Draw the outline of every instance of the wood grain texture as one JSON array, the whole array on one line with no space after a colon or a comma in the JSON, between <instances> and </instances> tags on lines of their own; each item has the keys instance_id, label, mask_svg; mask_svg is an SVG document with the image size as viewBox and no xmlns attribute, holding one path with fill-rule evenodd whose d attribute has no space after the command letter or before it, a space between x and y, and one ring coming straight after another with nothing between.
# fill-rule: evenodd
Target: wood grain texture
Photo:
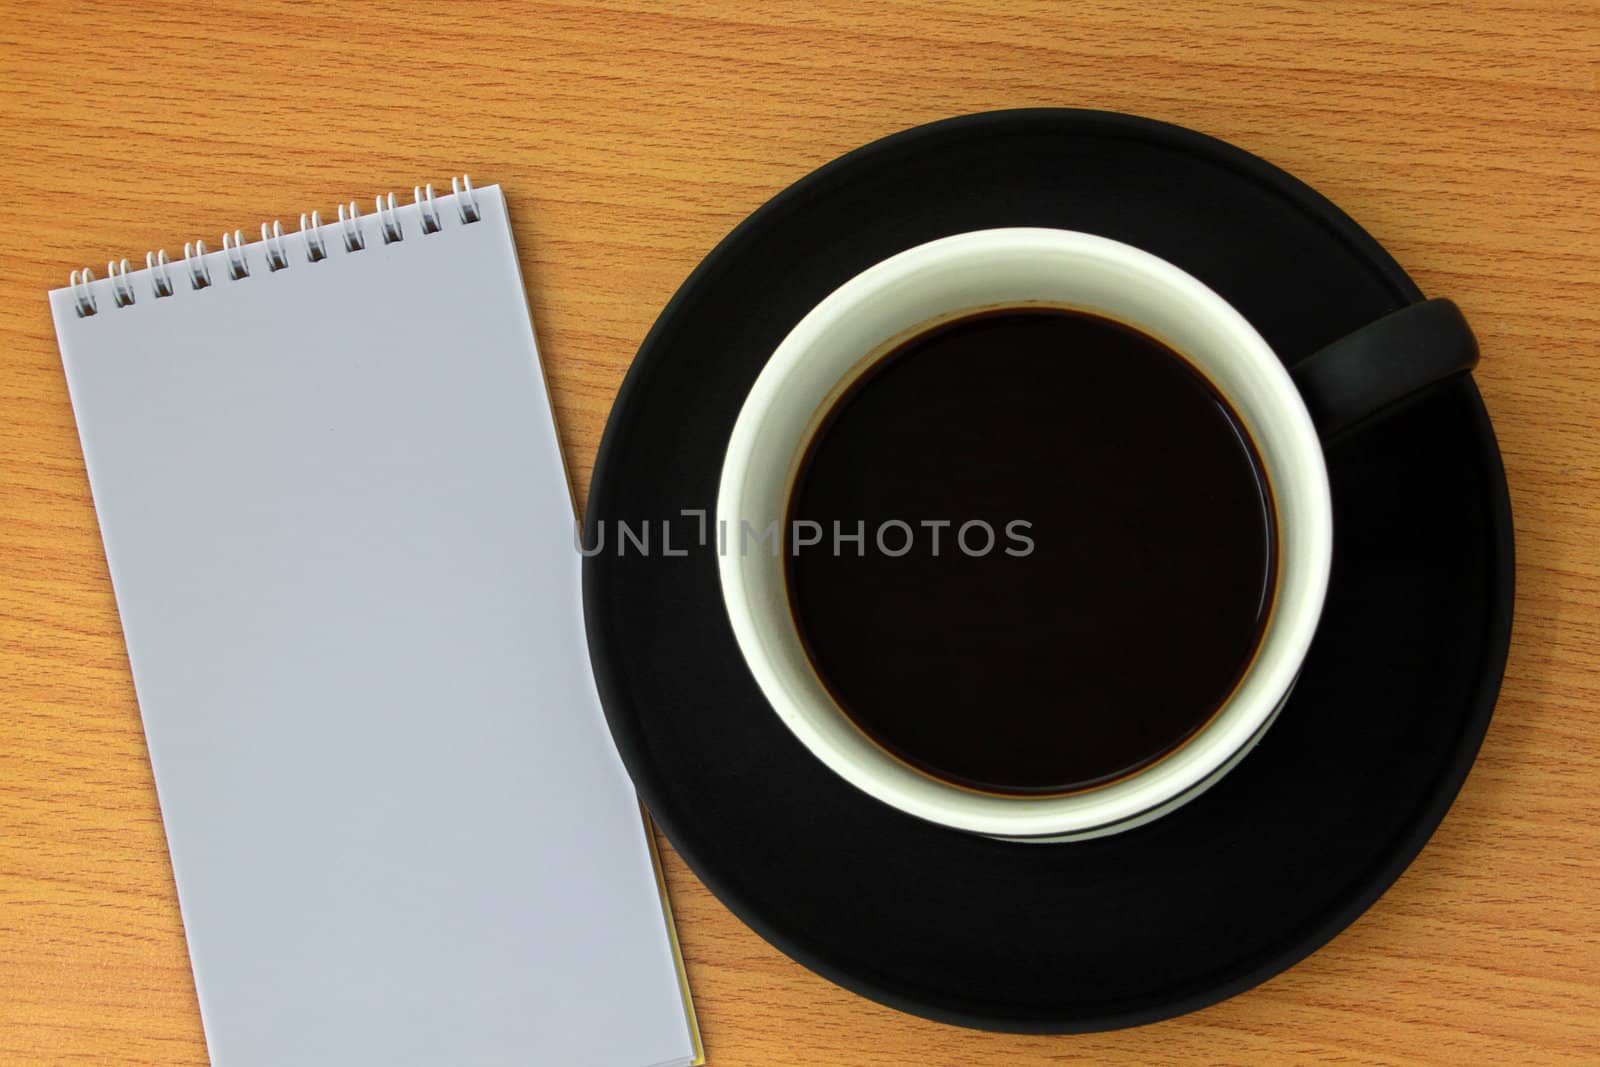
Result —
<instances>
[{"instance_id":1,"label":"wood grain texture","mask_svg":"<svg viewBox=\"0 0 1600 1067\"><path fill-rule=\"evenodd\" d=\"M898 1014L828 985L766 945L713 899L668 847L666 867L712 1065L1248 1062L1479 1063L1592 1061L1600 1042L1600 654L1600 8L1591 0L1489 0L1456 4L1037 2L779 5L589 2L510 7L229 4L35 5L8 0L0 10L0 135L8 202L0 236L0 998L0 1063L192 1064L206 1057L162 832L116 613L44 295L74 268L181 242L465 171L506 187L571 468L583 493L611 399L653 316L700 258L736 222L791 181L847 149L908 125L978 109L1037 105L1091 106L1143 113L1221 136L1286 167L1330 196L1388 246L1427 292L1455 297L1475 324L1485 352L1477 376L1501 438L1517 517L1519 602L1507 683L1481 759L1439 834L1394 889L1324 951L1255 991L1183 1019L1107 1036L1023 1038L967 1032Z\"/></svg>"}]
</instances>

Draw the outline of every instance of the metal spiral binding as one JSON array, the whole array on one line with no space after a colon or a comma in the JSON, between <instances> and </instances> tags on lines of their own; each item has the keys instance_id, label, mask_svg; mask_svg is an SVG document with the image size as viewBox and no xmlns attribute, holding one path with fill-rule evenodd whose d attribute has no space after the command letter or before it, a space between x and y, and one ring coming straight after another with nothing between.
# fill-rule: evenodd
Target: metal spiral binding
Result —
<instances>
[{"instance_id":1,"label":"metal spiral binding","mask_svg":"<svg viewBox=\"0 0 1600 1067\"><path fill-rule=\"evenodd\" d=\"M261 223L261 242L265 248L269 271L276 271L289 266L281 222L274 220L270 232L266 222Z\"/></svg>"},{"instance_id":2,"label":"metal spiral binding","mask_svg":"<svg viewBox=\"0 0 1600 1067\"><path fill-rule=\"evenodd\" d=\"M362 233L359 220L359 210L356 203L353 199L348 205L348 219L346 213L346 206L340 205L338 209L338 217L346 251L355 252L365 250L365 239Z\"/></svg>"},{"instance_id":3,"label":"metal spiral binding","mask_svg":"<svg viewBox=\"0 0 1600 1067\"><path fill-rule=\"evenodd\" d=\"M314 263L326 258L327 254L326 243L321 232L322 224L319 212L313 211L310 216L309 225L306 214L301 214L300 225L301 231L307 241L308 261Z\"/></svg>"},{"instance_id":4,"label":"metal spiral binding","mask_svg":"<svg viewBox=\"0 0 1600 1067\"><path fill-rule=\"evenodd\" d=\"M261 246L269 274L292 267L292 262L282 222L261 223ZM145 270L153 299L172 297L177 291L171 262L164 248L146 253ZM182 273L192 290L202 290L213 286L205 241L185 242ZM345 253L361 252L367 248L367 238L355 200L339 207L336 225ZM227 280L235 281L251 277L250 255L240 229L221 235ZM300 235L305 244L305 262L314 264L330 257L327 234L319 212L300 215ZM374 200L379 235L386 246L407 239L393 192ZM127 259L107 261L107 272L113 305L120 308L134 305L138 297ZM413 196L423 237L440 232L445 226L432 184L414 187ZM96 277L89 268L71 271L69 285L78 317L98 315L99 306L91 285ZM480 222L482 213L469 176L463 175L451 181L461 225Z\"/></svg>"},{"instance_id":5,"label":"metal spiral binding","mask_svg":"<svg viewBox=\"0 0 1600 1067\"><path fill-rule=\"evenodd\" d=\"M184 259L189 271L192 288L197 290L209 287L211 283L209 267L205 262L207 251L203 240L198 240L192 243L186 242L184 248Z\"/></svg>"},{"instance_id":6,"label":"metal spiral binding","mask_svg":"<svg viewBox=\"0 0 1600 1067\"><path fill-rule=\"evenodd\" d=\"M396 212L396 201L392 192L387 195L387 207L384 197L380 196L375 199L376 211L379 219L380 229L385 244L397 242L404 238Z\"/></svg>"},{"instance_id":7,"label":"metal spiral binding","mask_svg":"<svg viewBox=\"0 0 1600 1067\"><path fill-rule=\"evenodd\" d=\"M71 272L69 284L73 291L76 306L79 317L93 316L99 312L92 290L88 286L94 279L92 271L86 267L81 271L75 270Z\"/></svg>"},{"instance_id":8,"label":"metal spiral binding","mask_svg":"<svg viewBox=\"0 0 1600 1067\"><path fill-rule=\"evenodd\" d=\"M113 260L107 262L107 274L113 285L113 298L117 306L121 307L133 304L135 299L132 286L127 277L129 267L128 260L124 258L119 263Z\"/></svg>"},{"instance_id":9,"label":"metal spiral binding","mask_svg":"<svg viewBox=\"0 0 1600 1067\"><path fill-rule=\"evenodd\" d=\"M459 184L456 178L452 178L452 190L457 195L460 214L463 224L478 222L481 216L478 203L468 176L462 175ZM465 192L463 196L463 185Z\"/></svg>"},{"instance_id":10,"label":"metal spiral binding","mask_svg":"<svg viewBox=\"0 0 1600 1067\"><path fill-rule=\"evenodd\" d=\"M174 290L169 267L169 258L163 248L157 252L146 252L146 267L151 275L154 294L157 298L171 296Z\"/></svg>"},{"instance_id":11,"label":"metal spiral binding","mask_svg":"<svg viewBox=\"0 0 1600 1067\"><path fill-rule=\"evenodd\" d=\"M442 229L439 219L437 206L432 185L428 184L425 189L425 197L423 187L414 187L414 201L418 209L424 235L438 232Z\"/></svg>"}]
</instances>

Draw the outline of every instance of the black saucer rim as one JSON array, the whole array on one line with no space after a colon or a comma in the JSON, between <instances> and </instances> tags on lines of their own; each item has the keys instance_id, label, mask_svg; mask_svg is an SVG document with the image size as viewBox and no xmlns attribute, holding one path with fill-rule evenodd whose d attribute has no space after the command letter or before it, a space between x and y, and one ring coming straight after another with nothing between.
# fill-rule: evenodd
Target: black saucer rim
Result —
<instances>
[{"instance_id":1,"label":"black saucer rim","mask_svg":"<svg viewBox=\"0 0 1600 1067\"><path fill-rule=\"evenodd\" d=\"M871 973L839 966L774 927L742 893L696 853L695 835L677 822L670 800L671 784L658 779L651 764L609 709L626 700L605 666L615 655L597 605L595 574L604 557L584 561L584 603L592 663L618 748L650 815L695 874L720 901L764 939L802 965L842 987L899 1010L936 1021L994 1031L1039 1034L1093 1032L1148 1024L1208 1007L1270 979L1318 950L1369 908L1412 863L1445 817L1477 756L1497 701L1509 651L1515 587L1514 535L1503 461L1489 417L1474 383L1467 379L1479 461L1491 476L1487 524L1494 527L1494 573L1485 656L1449 762L1434 781L1426 802L1383 859L1349 881L1356 888L1336 906L1279 939L1275 948L1237 962L1229 977L1175 987L1164 1000L1064 1020L1006 1015L1005 1004L939 1003L904 995ZM1197 131L1140 116L1088 109L1028 108L963 115L907 129L864 145L818 168L774 196L726 235L678 288L646 336L618 392L596 457L585 521L609 512L609 466L628 445L629 414L657 369L660 344L708 278L714 276L734 250L759 237L767 222L796 202L842 180L859 160L954 132L1044 121L1072 123L1098 134L1157 141L1225 167L1291 203L1335 236L1382 278L1401 305L1422 299L1421 291L1387 251L1338 207L1300 180L1249 152Z\"/></svg>"}]
</instances>

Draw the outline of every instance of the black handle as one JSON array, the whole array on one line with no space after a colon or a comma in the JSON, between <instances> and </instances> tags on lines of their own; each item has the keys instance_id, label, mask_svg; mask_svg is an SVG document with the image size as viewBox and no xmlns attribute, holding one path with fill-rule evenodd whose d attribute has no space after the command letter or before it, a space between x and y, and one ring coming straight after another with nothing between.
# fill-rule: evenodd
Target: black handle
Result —
<instances>
[{"instance_id":1,"label":"black handle","mask_svg":"<svg viewBox=\"0 0 1600 1067\"><path fill-rule=\"evenodd\" d=\"M1437 298L1419 302L1388 314L1302 360L1290 372L1325 443L1360 422L1422 392L1441 381L1472 370L1478 359L1478 346L1471 329L1457 306L1447 299Z\"/></svg>"}]
</instances>

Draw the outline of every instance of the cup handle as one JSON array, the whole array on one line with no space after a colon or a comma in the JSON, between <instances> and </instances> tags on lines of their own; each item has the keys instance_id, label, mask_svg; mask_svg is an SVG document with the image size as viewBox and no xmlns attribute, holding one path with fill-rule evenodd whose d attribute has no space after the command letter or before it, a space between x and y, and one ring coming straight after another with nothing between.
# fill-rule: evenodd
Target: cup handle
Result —
<instances>
[{"instance_id":1,"label":"cup handle","mask_svg":"<svg viewBox=\"0 0 1600 1067\"><path fill-rule=\"evenodd\" d=\"M1329 442L1362 421L1421 393L1440 382L1471 370L1478 362L1478 346L1471 329L1458 307L1449 299L1437 298L1418 302L1388 314L1325 347L1298 363L1289 371L1324 442Z\"/></svg>"}]
</instances>

